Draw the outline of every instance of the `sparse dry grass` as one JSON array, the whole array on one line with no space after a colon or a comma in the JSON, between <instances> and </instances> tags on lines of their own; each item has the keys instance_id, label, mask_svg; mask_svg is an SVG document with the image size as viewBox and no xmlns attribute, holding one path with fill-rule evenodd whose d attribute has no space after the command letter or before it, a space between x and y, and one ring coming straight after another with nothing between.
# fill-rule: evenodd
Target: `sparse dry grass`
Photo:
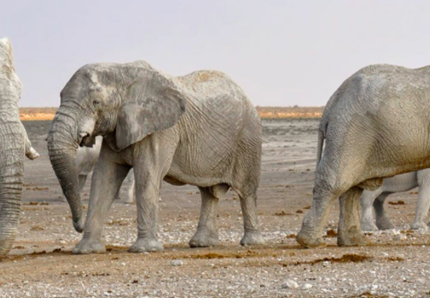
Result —
<instances>
[{"instance_id":1,"label":"sparse dry grass","mask_svg":"<svg viewBox=\"0 0 430 298\"><path fill-rule=\"evenodd\" d=\"M256 106L257 110L259 114L262 119L277 119L300 118L321 118L324 107L264 107ZM20 108L20 116L21 120L29 121L38 120L52 120L58 108L37 108L31 107L29 108Z\"/></svg>"},{"instance_id":2,"label":"sparse dry grass","mask_svg":"<svg viewBox=\"0 0 430 298\"><path fill-rule=\"evenodd\" d=\"M20 108L20 119L23 120L27 121L42 120L52 120L57 110L57 108L41 107L43 108L28 107L30 108Z\"/></svg>"},{"instance_id":3,"label":"sparse dry grass","mask_svg":"<svg viewBox=\"0 0 430 298\"><path fill-rule=\"evenodd\" d=\"M299 106L291 107L264 107L256 106L257 110L259 114L262 119L276 119L299 118L321 118L323 111L324 107L297 107Z\"/></svg>"}]
</instances>

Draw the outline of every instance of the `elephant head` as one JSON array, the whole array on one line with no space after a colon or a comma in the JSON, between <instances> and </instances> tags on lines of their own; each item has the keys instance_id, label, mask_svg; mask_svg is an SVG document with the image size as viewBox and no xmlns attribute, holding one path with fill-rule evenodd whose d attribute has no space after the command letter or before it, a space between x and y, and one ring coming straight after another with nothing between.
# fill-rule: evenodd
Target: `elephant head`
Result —
<instances>
[{"instance_id":1,"label":"elephant head","mask_svg":"<svg viewBox=\"0 0 430 298\"><path fill-rule=\"evenodd\" d=\"M75 163L76 153L78 146L92 146L97 135L105 136L109 141L109 145L114 151L119 151L141 140L151 133L171 127L177 122L185 110L185 98L175 83L174 79L155 70L148 63L141 61L132 63L124 64L88 64L79 69L72 77L61 92L61 105L54 118L48 137L48 147L51 163L72 211L72 216L75 229L79 232L83 231L82 209Z\"/></svg>"},{"instance_id":2,"label":"elephant head","mask_svg":"<svg viewBox=\"0 0 430 298\"><path fill-rule=\"evenodd\" d=\"M21 196L22 193L24 148L24 136L19 118L18 103L21 92L21 83L15 72L12 47L8 39L4 38L0 40L0 155L1 153L0 162L0 257L6 255L11 248L16 234L19 221Z\"/></svg>"}]
</instances>

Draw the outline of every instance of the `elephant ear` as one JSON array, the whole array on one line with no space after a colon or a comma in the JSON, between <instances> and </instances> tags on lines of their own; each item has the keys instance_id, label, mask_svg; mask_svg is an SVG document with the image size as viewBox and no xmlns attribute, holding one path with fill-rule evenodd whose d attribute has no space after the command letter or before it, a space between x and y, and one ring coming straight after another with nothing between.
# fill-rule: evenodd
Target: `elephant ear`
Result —
<instances>
[{"instance_id":1,"label":"elephant ear","mask_svg":"<svg viewBox=\"0 0 430 298\"><path fill-rule=\"evenodd\" d=\"M154 132L163 130L171 127L177 123L182 115L185 111L185 99L182 94L178 91L172 80L155 71L145 70L141 76L132 83L128 88L117 118L116 135L116 144L119 149L123 149L139 141Z\"/></svg>"}]
</instances>

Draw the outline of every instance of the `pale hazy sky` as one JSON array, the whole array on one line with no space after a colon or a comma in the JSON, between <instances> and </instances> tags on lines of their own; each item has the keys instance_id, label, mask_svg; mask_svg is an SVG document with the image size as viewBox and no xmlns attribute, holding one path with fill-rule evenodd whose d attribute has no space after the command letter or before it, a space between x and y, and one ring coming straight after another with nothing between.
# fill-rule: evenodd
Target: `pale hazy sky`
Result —
<instances>
[{"instance_id":1,"label":"pale hazy sky","mask_svg":"<svg viewBox=\"0 0 430 298\"><path fill-rule=\"evenodd\" d=\"M174 75L183 75L199 69L213 69L223 71L238 82L256 105L286 106L291 105L311 106L324 105L343 80L363 66L376 63L388 63L412 67L418 67L430 64L430 1L362 0L317 0L313 1L261 0L227 0L207 1L203 0L175 1L152 0L144 1L55 1L32 0L24 1L4 1L0 1L0 37L9 36L14 47L17 71L24 85L20 106L59 106L59 92L75 71L84 64L92 62L127 62L141 59L151 63L156 68Z\"/></svg>"}]
</instances>

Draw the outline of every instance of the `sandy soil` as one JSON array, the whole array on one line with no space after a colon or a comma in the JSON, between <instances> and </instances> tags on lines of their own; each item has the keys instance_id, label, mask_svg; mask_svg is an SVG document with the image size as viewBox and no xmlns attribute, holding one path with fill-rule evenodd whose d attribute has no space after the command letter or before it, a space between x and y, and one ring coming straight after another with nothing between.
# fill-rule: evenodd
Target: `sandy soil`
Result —
<instances>
[{"instance_id":1,"label":"sandy soil","mask_svg":"<svg viewBox=\"0 0 430 298\"><path fill-rule=\"evenodd\" d=\"M96 255L72 255L71 250L81 237L72 227L68 205L61 201L61 191L48 160L45 138L50 125L49 121L24 122L31 140L42 157L33 162L26 161L26 179L19 236L10 255L0 262L0 297L315 297L406 297L429 296L430 264L427 259L429 234L422 231L416 232L408 231L409 224L413 219L417 192L392 195L390 201L404 200L405 205L387 205L394 223L399 229L367 235L372 245L362 247L338 248L334 237L338 216L338 207L333 208L325 247L314 249L302 249L296 243L294 237L310 204L313 184L318 120L265 120L262 177L258 203L261 225L267 245L260 247L240 247L238 244L243 232L240 205L236 195L231 191L220 203L218 222L222 247L191 250L187 244L194 232L198 221L200 198L197 188L190 186L177 187L165 184L162 193L159 236L165 247L163 252L139 254L128 253L127 249L136 239L136 206L118 202L113 205L104 229L104 241L108 248L108 253ZM88 200L89 182L84 191L84 199Z\"/></svg>"}]
</instances>

